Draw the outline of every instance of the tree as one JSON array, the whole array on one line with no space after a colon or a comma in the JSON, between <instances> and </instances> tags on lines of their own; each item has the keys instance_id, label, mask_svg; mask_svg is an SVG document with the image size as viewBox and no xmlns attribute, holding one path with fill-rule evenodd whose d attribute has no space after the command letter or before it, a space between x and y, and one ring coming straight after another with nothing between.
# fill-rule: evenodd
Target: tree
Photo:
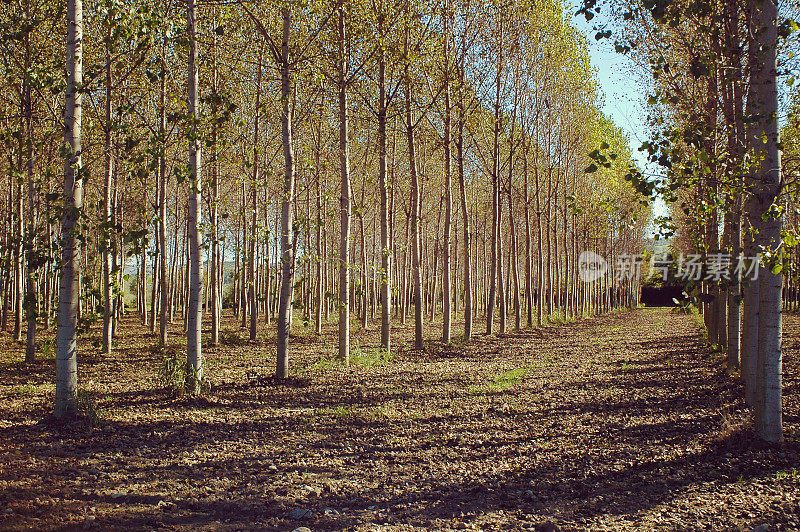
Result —
<instances>
[{"instance_id":1,"label":"tree","mask_svg":"<svg viewBox=\"0 0 800 532\"><path fill-rule=\"evenodd\" d=\"M192 385L195 392L199 391L203 376L202 338L201 332L202 322L202 286L203 281L200 234L199 227L201 223L201 198L202 176L200 134L198 124L200 118L198 80L198 53L196 29L197 11L196 0L187 0L187 34L189 42L187 91L188 95L189 182L188 214L187 226L189 245L189 287L187 317L187 363L193 375Z\"/></svg>"},{"instance_id":2,"label":"tree","mask_svg":"<svg viewBox=\"0 0 800 532\"><path fill-rule=\"evenodd\" d=\"M350 226L352 209L351 204L350 159L349 148L349 117L347 88L350 68L349 61L349 50L346 31L346 10L343 2L338 8L338 57L337 61L338 75L337 83L339 114L339 148L341 185L340 190L340 222L341 226L339 264L339 345L338 350L340 359L347 365L349 365L350 347Z\"/></svg>"},{"instance_id":3,"label":"tree","mask_svg":"<svg viewBox=\"0 0 800 532\"><path fill-rule=\"evenodd\" d=\"M67 152L65 161L62 226L62 246L57 335L55 416L64 420L76 415L77 374L77 321L81 250L78 238L80 234L80 218L83 205L83 190L81 134L82 95L80 87L83 81L83 23L82 0L67 0L66 74L67 82L65 98L64 140Z\"/></svg>"},{"instance_id":4,"label":"tree","mask_svg":"<svg viewBox=\"0 0 800 532\"><path fill-rule=\"evenodd\" d=\"M295 180L294 151L292 125L293 110L291 106L292 86L292 77L290 61L291 12L288 7L281 8L283 27L280 54L281 92L281 125L284 159L284 183L281 213L281 284L279 300L277 362L276 376L285 379L288 375L288 339L290 330L292 307L295 262L294 251L294 238L292 208L294 200Z\"/></svg>"},{"instance_id":5,"label":"tree","mask_svg":"<svg viewBox=\"0 0 800 532\"><path fill-rule=\"evenodd\" d=\"M443 329L442 338L444 343L451 343L452 296L451 281L451 254L452 196L451 155L451 110L450 87L450 48L451 18L449 0L447 0L443 9L442 17L444 22L443 34L444 88L445 111L444 116L444 140L445 210L445 216L443 242Z\"/></svg>"},{"instance_id":6,"label":"tree","mask_svg":"<svg viewBox=\"0 0 800 532\"><path fill-rule=\"evenodd\" d=\"M757 209L753 218L761 245L772 259L781 247L782 216L776 206L782 187L777 114L778 110L777 67L777 4L771 0L762 1L750 0L747 5L750 12L751 34L755 40L751 44L751 85L754 92L753 114L757 119L750 137L754 158L757 163L754 195L759 202L750 204ZM755 408L756 430L762 439L772 442L783 441L782 408L782 323L781 312L782 278L773 264L769 268L759 267L758 292L758 353Z\"/></svg>"}]
</instances>

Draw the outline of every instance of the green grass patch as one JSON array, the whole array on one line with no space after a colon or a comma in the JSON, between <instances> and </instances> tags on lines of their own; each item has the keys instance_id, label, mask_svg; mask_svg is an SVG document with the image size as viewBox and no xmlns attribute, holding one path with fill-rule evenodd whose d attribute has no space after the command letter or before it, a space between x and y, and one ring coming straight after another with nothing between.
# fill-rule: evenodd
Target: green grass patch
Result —
<instances>
[{"instance_id":1,"label":"green grass patch","mask_svg":"<svg viewBox=\"0 0 800 532\"><path fill-rule=\"evenodd\" d=\"M364 368L380 367L385 365L394 360L395 354L379 347L363 347L356 345L351 348L349 360L349 365ZM345 367L343 361L337 356L324 356L310 366L306 368L306 372L315 372L326 371L335 368Z\"/></svg>"},{"instance_id":2,"label":"green grass patch","mask_svg":"<svg viewBox=\"0 0 800 532\"><path fill-rule=\"evenodd\" d=\"M523 366L491 376L489 382L483 385L470 387L470 392L477 393L498 392L502 392L520 383L528 371L529 367Z\"/></svg>"},{"instance_id":3,"label":"green grass patch","mask_svg":"<svg viewBox=\"0 0 800 532\"><path fill-rule=\"evenodd\" d=\"M549 315L545 318L547 323L553 325L563 325L569 322L562 311L556 311Z\"/></svg>"},{"instance_id":4,"label":"green grass patch","mask_svg":"<svg viewBox=\"0 0 800 532\"><path fill-rule=\"evenodd\" d=\"M56 386L52 383L35 384L25 383L27 384L12 385L8 391L9 395L22 396L35 396L44 394L54 392Z\"/></svg>"},{"instance_id":5,"label":"green grass patch","mask_svg":"<svg viewBox=\"0 0 800 532\"><path fill-rule=\"evenodd\" d=\"M792 468L794 469L783 471L778 471L776 474L776 479L780 481L781 480L785 480L796 481L800 480L800 472L796 468Z\"/></svg>"}]
</instances>

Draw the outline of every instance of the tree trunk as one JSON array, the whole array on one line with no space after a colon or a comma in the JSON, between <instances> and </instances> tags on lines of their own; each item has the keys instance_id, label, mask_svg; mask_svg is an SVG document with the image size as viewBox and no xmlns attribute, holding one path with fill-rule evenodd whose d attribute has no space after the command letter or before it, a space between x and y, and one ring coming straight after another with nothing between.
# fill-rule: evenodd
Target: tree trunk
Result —
<instances>
[{"instance_id":1,"label":"tree trunk","mask_svg":"<svg viewBox=\"0 0 800 532\"><path fill-rule=\"evenodd\" d=\"M451 308L452 300L451 275L451 250L452 202L451 149L451 124L450 75L449 59L450 47L450 1L446 2L444 17L445 21L444 36L444 101L445 105L444 126L444 142L445 212L444 229L442 245L443 267L443 342L449 344L452 338L451 329L452 312Z\"/></svg>"},{"instance_id":2,"label":"tree trunk","mask_svg":"<svg viewBox=\"0 0 800 532\"><path fill-rule=\"evenodd\" d=\"M289 59L289 44L291 25L291 13L288 7L282 8L283 30L280 61L281 81L281 118L284 159L284 185L281 218L281 285L279 299L277 331L277 353L276 376L282 379L287 377L289 368L288 345L290 329L290 318L292 311L292 295L294 272L292 209L294 199L295 177L292 120L291 96L292 82Z\"/></svg>"},{"instance_id":3,"label":"tree trunk","mask_svg":"<svg viewBox=\"0 0 800 532\"><path fill-rule=\"evenodd\" d=\"M196 36L196 0L187 0L187 30L190 47L188 59L188 112L190 124L189 145L189 163L190 167L187 228L189 233L189 263L190 267L187 324L187 361L193 373L194 393L198 392L203 376L202 341L201 333L202 319L202 306L201 302L202 280L201 242L199 228L201 221L201 188L202 184L201 165L201 151L200 134L198 130L199 114L198 71L197 67L198 55Z\"/></svg>"},{"instance_id":4,"label":"tree trunk","mask_svg":"<svg viewBox=\"0 0 800 532\"><path fill-rule=\"evenodd\" d=\"M166 63L165 59L166 47L166 35L162 45L161 59L161 73L159 115L159 144L158 148L159 168L159 194L158 205L159 209L158 240L161 251L160 258L161 282L160 293L161 299L159 323L159 345L165 348L167 341L170 300L169 279L167 273L167 239L166 235L167 215L167 199L166 144ZM177 227L175 229L177 235Z\"/></svg>"},{"instance_id":5,"label":"tree trunk","mask_svg":"<svg viewBox=\"0 0 800 532\"><path fill-rule=\"evenodd\" d=\"M349 65L346 47L345 22L345 8L340 5L339 10L338 30L339 34L338 83L339 123L339 137L341 180L340 215L341 223L340 248L339 311L339 357L345 365L349 365L350 333L350 252L351 191L349 158L347 80Z\"/></svg>"},{"instance_id":6,"label":"tree trunk","mask_svg":"<svg viewBox=\"0 0 800 532\"><path fill-rule=\"evenodd\" d=\"M379 162L380 212L381 248L380 294L381 310L381 346L388 354L391 349L391 317L392 305L391 296L392 284L391 279L392 257L392 247L390 237L389 200L387 181L387 139L386 135L387 115L387 102L385 73L386 67L385 46L381 46L379 52L379 81L378 138ZM379 16L379 37L384 40L384 16L382 12Z\"/></svg>"},{"instance_id":7,"label":"tree trunk","mask_svg":"<svg viewBox=\"0 0 800 532\"><path fill-rule=\"evenodd\" d=\"M79 89L82 85L83 31L82 0L67 0L67 23L66 62L67 84L65 96L65 144L68 150L65 163L64 186L64 213L62 219L62 260L59 284L59 300L57 338L55 416L61 419L73 417L76 413L77 375L77 354L76 350L77 334L78 291L81 255L76 223L83 206L83 182L81 172L81 117L82 95Z\"/></svg>"},{"instance_id":8,"label":"tree trunk","mask_svg":"<svg viewBox=\"0 0 800 532\"><path fill-rule=\"evenodd\" d=\"M25 164L28 189L27 228L26 238L29 248L28 254L37 260L28 259L25 293L23 306L25 310L27 324L25 361L29 363L34 362L36 345L36 331L38 312L38 296L36 271L39 267L36 255L37 243L37 234L35 221L36 213L36 200L37 192L33 174L34 170L33 146L34 144L32 88L26 80L23 91L25 130L24 138L25 142ZM30 64L31 51L30 34L27 34L26 41L25 63Z\"/></svg>"},{"instance_id":9,"label":"tree trunk","mask_svg":"<svg viewBox=\"0 0 800 532\"><path fill-rule=\"evenodd\" d=\"M464 272L464 341L471 339L473 316L472 271L471 256L472 235L466 194L463 143L464 120L463 96L459 95L458 131L456 141L459 187L463 222ZM459 69L461 74L463 79L463 70Z\"/></svg>"},{"instance_id":10,"label":"tree trunk","mask_svg":"<svg viewBox=\"0 0 800 532\"><path fill-rule=\"evenodd\" d=\"M211 243L210 287L211 297L211 331L210 344L215 347L219 342L221 301L219 273L220 260L219 251L219 232L218 228L219 218L219 167L217 145L218 124L215 119L211 125L212 130L211 139L211 154L212 164L211 168L212 174L211 179L212 193L210 209ZM217 32L212 32L213 37L212 46L212 92L217 93ZM215 9L215 19L217 14Z\"/></svg>"},{"instance_id":11,"label":"tree trunk","mask_svg":"<svg viewBox=\"0 0 800 532\"><path fill-rule=\"evenodd\" d=\"M492 169L491 173L492 195L492 213L490 273L488 298L486 316L486 334L490 336L493 332L493 324L497 294L498 279L502 274L498 270L502 269L501 260L501 252L499 239L500 227L500 200L499 165L499 138L501 125L500 110L501 81L502 73L502 28L500 28L501 34L495 82L494 123L493 127L494 133L492 155Z\"/></svg>"},{"instance_id":12,"label":"tree trunk","mask_svg":"<svg viewBox=\"0 0 800 532\"><path fill-rule=\"evenodd\" d=\"M262 68L262 48L259 49L257 72L256 93L254 125L253 166L253 179L251 185L252 211L252 219L248 258L248 284L249 322L249 338L252 343L257 337L258 300L256 286L256 245L258 238L258 195L259 173L259 133Z\"/></svg>"},{"instance_id":13,"label":"tree trunk","mask_svg":"<svg viewBox=\"0 0 800 532\"><path fill-rule=\"evenodd\" d=\"M769 213L781 190L780 156L778 142L778 95L776 69L777 37L777 4L771 0L765 1L749 0L752 29L750 34L756 36L750 46L755 52L750 58L755 60L751 65L751 81L756 100L755 104L757 120L751 140L754 160L758 162L756 170L757 226L763 247L774 254L777 261L780 256L782 217ZM782 332L781 303L782 279L780 273L772 273L770 268L761 267L759 271L758 332L758 348L755 407L756 431L761 438L770 442L783 441L782 410L782 361L781 340Z\"/></svg>"},{"instance_id":14,"label":"tree trunk","mask_svg":"<svg viewBox=\"0 0 800 532\"><path fill-rule=\"evenodd\" d=\"M420 220L420 185L416 165L416 159L414 141L414 126L412 108L413 91L408 59L406 59L404 71L406 93L405 106L406 134L408 147L409 167L411 179L411 208L410 225L412 244L412 259L413 289L415 309L414 338L414 348L418 350L423 349L423 318L424 304L422 291L421 246L419 226ZM407 26L405 40L405 52L407 58L408 50L408 28Z\"/></svg>"}]
</instances>

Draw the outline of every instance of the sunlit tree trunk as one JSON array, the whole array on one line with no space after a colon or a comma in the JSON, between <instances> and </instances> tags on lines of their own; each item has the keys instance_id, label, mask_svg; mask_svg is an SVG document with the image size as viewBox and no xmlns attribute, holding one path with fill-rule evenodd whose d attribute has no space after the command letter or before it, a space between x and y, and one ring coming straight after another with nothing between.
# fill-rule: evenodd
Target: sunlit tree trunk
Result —
<instances>
[{"instance_id":1,"label":"sunlit tree trunk","mask_svg":"<svg viewBox=\"0 0 800 532\"><path fill-rule=\"evenodd\" d=\"M420 197L421 193L416 159L414 139L414 125L412 107L413 90L408 57L408 28L406 28L405 48L406 56L404 74L406 91L405 108L406 134L408 147L409 169L411 181L411 201L410 224L411 235L413 288L414 300L414 348L418 350L423 349L423 322L424 302L422 290L421 250L420 221Z\"/></svg>"},{"instance_id":2,"label":"sunlit tree trunk","mask_svg":"<svg viewBox=\"0 0 800 532\"><path fill-rule=\"evenodd\" d=\"M494 113L491 184L492 184L492 214L490 270L489 287L486 316L486 334L490 336L493 332L493 326L497 294L498 280L502 278L501 267L502 258L499 238L500 232L500 202L499 163L499 140L501 125L500 111L501 83L503 69L502 38L502 28L500 28L498 61L495 79L495 90Z\"/></svg>"},{"instance_id":3,"label":"sunlit tree trunk","mask_svg":"<svg viewBox=\"0 0 800 532\"><path fill-rule=\"evenodd\" d=\"M339 343L338 347L339 357L345 364L349 364L350 338L350 230L351 214L351 189L349 159L347 77L349 70L345 28L345 9L342 5L338 7L338 37L339 41L338 74L339 132L339 149L341 176L340 216L341 224L339 265L340 269L339 288Z\"/></svg>"},{"instance_id":4,"label":"sunlit tree trunk","mask_svg":"<svg viewBox=\"0 0 800 532\"><path fill-rule=\"evenodd\" d=\"M451 343L451 327L452 314L451 261L452 202L451 149L451 106L450 83L450 10L449 1L447 1L444 10L443 17L445 22L444 33L444 102L445 106L444 123L444 168L445 188L444 207L445 211L444 230L442 244L443 266L443 330L442 337L444 343Z\"/></svg>"},{"instance_id":5,"label":"sunlit tree trunk","mask_svg":"<svg viewBox=\"0 0 800 532\"><path fill-rule=\"evenodd\" d=\"M463 98L463 91L459 89L457 133L456 140L456 147L458 171L459 189L462 211L464 276L463 280L464 290L464 339L468 341L471 337L473 319L472 264L472 237L470 219L466 194L464 159L464 140L465 114ZM463 90L463 68L459 66L459 75L461 79L459 88Z\"/></svg>"},{"instance_id":6,"label":"sunlit tree trunk","mask_svg":"<svg viewBox=\"0 0 800 532\"><path fill-rule=\"evenodd\" d=\"M257 268L256 253L258 237L258 195L260 155L259 138L262 74L262 50L259 46L257 71L256 92L254 119L253 170L251 189L252 210L251 228L248 257L248 286L249 320L249 338L251 342L255 341L257 336L257 322L259 310L256 283L256 272Z\"/></svg>"},{"instance_id":7,"label":"sunlit tree trunk","mask_svg":"<svg viewBox=\"0 0 800 532\"><path fill-rule=\"evenodd\" d=\"M381 347L389 352L391 348L392 276L392 246L390 238L389 197L387 182L387 137L386 133L387 119L386 70L386 60L385 45L380 46L378 61L379 74L378 83L379 96L378 121L379 178L380 196L380 235L381 255L380 286L381 318ZM381 12L379 16L379 34L381 39L385 39L384 32L385 17L382 10L384 5L381 3Z\"/></svg>"},{"instance_id":8,"label":"sunlit tree trunk","mask_svg":"<svg viewBox=\"0 0 800 532\"><path fill-rule=\"evenodd\" d=\"M159 322L159 345L165 347L167 343L170 300L169 280L167 273L167 238L166 234L167 216L167 192L166 151L166 63L165 59L166 49L166 35L163 42L160 60L161 72L159 114L159 153L158 157L159 171L159 192L158 205L159 211L158 240L161 251L160 257L161 279L160 295L161 299ZM177 226L175 230L177 235Z\"/></svg>"},{"instance_id":9,"label":"sunlit tree trunk","mask_svg":"<svg viewBox=\"0 0 800 532\"><path fill-rule=\"evenodd\" d=\"M282 10L283 29L280 60L281 82L281 119L284 162L284 185L281 214L281 282L279 298L277 333L277 353L276 376L280 378L287 378L289 366L288 345L292 309L294 268L292 210L294 198L295 178L291 99L292 95L292 82L289 58L289 44L291 25L291 11L285 6Z\"/></svg>"},{"instance_id":10,"label":"sunlit tree trunk","mask_svg":"<svg viewBox=\"0 0 800 532\"><path fill-rule=\"evenodd\" d=\"M76 224L83 206L83 182L81 172L81 131L82 95L79 89L83 82L83 29L82 0L67 0L66 72L67 76L64 116L66 154L63 195L64 199L61 242L62 247L57 334L55 417L63 419L76 415L77 374L77 334L78 288L80 272L81 254Z\"/></svg>"},{"instance_id":11,"label":"sunlit tree trunk","mask_svg":"<svg viewBox=\"0 0 800 532\"><path fill-rule=\"evenodd\" d=\"M199 391L199 386L203 378L202 338L201 334L202 318L202 279L201 242L199 228L201 221L201 197L202 175L200 134L198 130L199 114L198 74L197 66L198 54L196 35L196 0L187 0L187 30L189 42L188 69L188 118L190 122L189 143L189 163L190 169L187 225L189 244L189 264L190 268L187 319L187 361L196 378L195 392Z\"/></svg>"},{"instance_id":12,"label":"sunlit tree trunk","mask_svg":"<svg viewBox=\"0 0 800 532\"><path fill-rule=\"evenodd\" d=\"M210 288L211 296L210 300L211 328L210 344L215 347L219 342L221 299L220 279L219 270L220 265L219 246L219 169L218 153L217 149L218 125L217 121L212 121L211 150L212 175L211 180L212 193L210 209L211 241ZM212 32L213 36L212 47L212 92L217 93L217 32ZM217 13L216 9L214 13L216 19Z\"/></svg>"},{"instance_id":13,"label":"sunlit tree trunk","mask_svg":"<svg viewBox=\"0 0 800 532\"><path fill-rule=\"evenodd\" d=\"M751 57L756 60L751 66L751 84L756 98L757 122L752 140L754 160L758 163L755 195L758 200L758 215L757 226L763 247L777 255L781 242L782 217L774 213L771 208L781 192L781 176L778 129L778 95L776 67L777 44L777 4L772 0L748 0L754 41L750 45L756 52ZM770 268L759 268L758 356L757 360L755 410L756 430L761 439L772 442L783 441L782 410L782 356L781 343L782 329L781 306L782 279L780 274L772 272Z\"/></svg>"}]
</instances>

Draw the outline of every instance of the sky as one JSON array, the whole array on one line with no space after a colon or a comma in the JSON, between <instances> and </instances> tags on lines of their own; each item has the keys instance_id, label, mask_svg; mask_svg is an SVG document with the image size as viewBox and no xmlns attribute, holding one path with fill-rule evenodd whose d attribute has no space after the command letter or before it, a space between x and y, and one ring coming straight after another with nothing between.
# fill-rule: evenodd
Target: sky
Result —
<instances>
[{"instance_id":1,"label":"sky","mask_svg":"<svg viewBox=\"0 0 800 532\"><path fill-rule=\"evenodd\" d=\"M632 156L644 169L645 157L638 149L647 138L647 131L645 125L646 112L645 108L646 97L640 85L630 72L630 58L615 51L612 42L608 39L596 40L593 25L603 17L596 17L587 23L583 15L575 16L580 0L571 0L566 4L571 13L574 25L586 36L589 46L589 52L592 64L596 71L598 81L604 97L603 112L628 135Z\"/></svg>"},{"instance_id":2,"label":"sky","mask_svg":"<svg viewBox=\"0 0 800 532\"><path fill-rule=\"evenodd\" d=\"M628 56L616 52L613 47L613 41L609 39L595 40L596 31L593 26L602 16L597 17L588 23L583 15L575 16L580 0L569 0L566 7L571 10L573 23L587 38L591 62L596 71L596 76L602 93L604 97L602 110L611 120L627 134L632 156L642 170L648 167L645 153L639 151L640 146L649 137L646 125L646 105L647 97L639 81L633 76L631 60ZM659 197L654 204L654 216L665 216L669 213L665 203ZM647 232L652 232L654 228L649 228Z\"/></svg>"}]
</instances>

